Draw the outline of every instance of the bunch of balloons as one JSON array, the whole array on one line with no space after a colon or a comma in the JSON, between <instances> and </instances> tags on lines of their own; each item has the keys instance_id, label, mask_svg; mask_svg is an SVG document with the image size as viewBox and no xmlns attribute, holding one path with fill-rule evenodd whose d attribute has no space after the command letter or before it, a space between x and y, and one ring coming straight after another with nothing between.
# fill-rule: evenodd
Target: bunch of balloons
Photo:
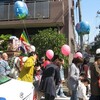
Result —
<instances>
[{"instance_id":1,"label":"bunch of balloons","mask_svg":"<svg viewBox=\"0 0 100 100\"><path fill-rule=\"evenodd\" d=\"M28 9L26 3L22 1L16 1L14 5L14 12L16 17L20 19L25 19L28 15Z\"/></svg>"},{"instance_id":2,"label":"bunch of balloons","mask_svg":"<svg viewBox=\"0 0 100 100\"><path fill-rule=\"evenodd\" d=\"M89 26L88 22L82 22L84 21L77 23L76 26L76 30L79 35L82 35L89 34L90 30L90 24Z\"/></svg>"},{"instance_id":3,"label":"bunch of balloons","mask_svg":"<svg viewBox=\"0 0 100 100\"><path fill-rule=\"evenodd\" d=\"M69 46L65 44L65 46L64 44L61 48L61 53L66 56L68 56L69 55L71 51ZM54 53L53 50L50 49L46 51L46 57L50 60L54 57Z\"/></svg>"}]
</instances>

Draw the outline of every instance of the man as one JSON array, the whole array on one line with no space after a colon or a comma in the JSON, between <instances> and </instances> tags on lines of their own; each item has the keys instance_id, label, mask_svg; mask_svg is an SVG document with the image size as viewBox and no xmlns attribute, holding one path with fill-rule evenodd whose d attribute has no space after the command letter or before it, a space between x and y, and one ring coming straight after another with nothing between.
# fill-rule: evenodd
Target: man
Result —
<instances>
[{"instance_id":1,"label":"man","mask_svg":"<svg viewBox=\"0 0 100 100\"><path fill-rule=\"evenodd\" d=\"M2 55L2 53L0 53L0 75L9 75L9 74L11 70L9 66L7 61L3 60Z\"/></svg>"},{"instance_id":2,"label":"man","mask_svg":"<svg viewBox=\"0 0 100 100\"><path fill-rule=\"evenodd\" d=\"M89 100L100 100L100 82L99 84L100 76L100 50L99 52L100 49L97 49L96 52L95 60L93 64L92 63L90 67L91 73L91 96Z\"/></svg>"},{"instance_id":3,"label":"man","mask_svg":"<svg viewBox=\"0 0 100 100\"><path fill-rule=\"evenodd\" d=\"M7 53L3 53L2 56L2 58L6 61L8 61L8 57Z\"/></svg>"}]
</instances>

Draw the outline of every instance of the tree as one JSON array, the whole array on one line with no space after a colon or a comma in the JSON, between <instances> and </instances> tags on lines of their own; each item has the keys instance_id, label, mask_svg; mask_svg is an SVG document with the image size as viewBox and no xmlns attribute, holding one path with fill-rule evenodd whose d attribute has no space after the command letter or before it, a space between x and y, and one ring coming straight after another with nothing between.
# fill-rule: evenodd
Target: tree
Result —
<instances>
[{"instance_id":1,"label":"tree","mask_svg":"<svg viewBox=\"0 0 100 100\"><path fill-rule=\"evenodd\" d=\"M45 29L41 31L39 31L39 33L35 35L33 35L31 43L35 46L37 51L39 55L39 57L40 57L44 56L46 52L48 49L52 49L56 55L59 55L59 57L64 58L66 61L67 59L67 58L61 54L61 46L65 44L66 44L66 40L65 35L61 33L59 34L55 28L54 30L50 28L49 29Z\"/></svg>"},{"instance_id":2,"label":"tree","mask_svg":"<svg viewBox=\"0 0 100 100\"><path fill-rule=\"evenodd\" d=\"M5 34L7 35L2 34L1 36L0 34L0 39L1 41L0 46L0 50L4 50L3 51L7 50L7 46L8 44L7 40L9 40L9 37L12 35L8 34Z\"/></svg>"}]
</instances>

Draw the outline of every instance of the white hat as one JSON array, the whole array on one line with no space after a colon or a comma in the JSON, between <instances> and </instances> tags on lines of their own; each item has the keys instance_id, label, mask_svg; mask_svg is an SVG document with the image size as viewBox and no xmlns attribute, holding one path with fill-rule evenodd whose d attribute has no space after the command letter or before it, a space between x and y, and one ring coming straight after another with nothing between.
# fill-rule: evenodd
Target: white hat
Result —
<instances>
[{"instance_id":1,"label":"white hat","mask_svg":"<svg viewBox=\"0 0 100 100\"><path fill-rule=\"evenodd\" d=\"M22 60L24 62L29 58L27 57L23 57Z\"/></svg>"},{"instance_id":2,"label":"white hat","mask_svg":"<svg viewBox=\"0 0 100 100\"><path fill-rule=\"evenodd\" d=\"M100 49L99 47L96 51L96 54L100 54Z\"/></svg>"},{"instance_id":3,"label":"white hat","mask_svg":"<svg viewBox=\"0 0 100 100\"><path fill-rule=\"evenodd\" d=\"M19 39L15 36L10 36L9 39L14 39L18 40Z\"/></svg>"},{"instance_id":4,"label":"white hat","mask_svg":"<svg viewBox=\"0 0 100 100\"><path fill-rule=\"evenodd\" d=\"M35 48L36 50L35 46L31 45L32 52L33 50L35 53Z\"/></svg>"}]
</instances>

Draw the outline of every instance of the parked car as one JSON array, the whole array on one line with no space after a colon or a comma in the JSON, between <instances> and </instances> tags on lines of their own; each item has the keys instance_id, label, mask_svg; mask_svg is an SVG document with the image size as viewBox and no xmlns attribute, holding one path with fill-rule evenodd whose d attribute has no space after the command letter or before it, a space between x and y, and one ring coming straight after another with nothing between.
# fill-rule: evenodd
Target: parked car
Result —
<instances>
[{"instance_id":1,"label":"parked car","mask_svg":"<svg viewBox=\"0 0 100 100\"><path fill-rule=\"evenodd\" d=\"M26 82L14 79L8 78L10 77L0 75L0 97L6 98L4 99L7 100L33 100L34 86L33 87L32 83L28 82Z\"/></svg>"}]
</instances>

